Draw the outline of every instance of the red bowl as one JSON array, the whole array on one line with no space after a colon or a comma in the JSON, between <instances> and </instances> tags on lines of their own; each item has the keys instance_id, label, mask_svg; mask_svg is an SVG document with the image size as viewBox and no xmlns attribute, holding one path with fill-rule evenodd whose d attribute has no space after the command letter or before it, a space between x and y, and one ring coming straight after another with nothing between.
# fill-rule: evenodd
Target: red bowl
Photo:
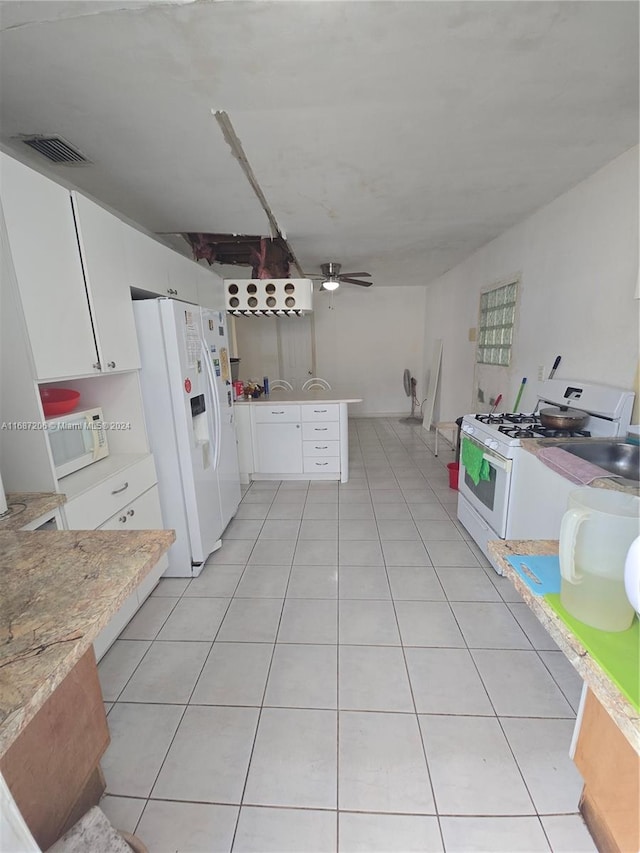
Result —
<instances>
[{"instance_id":1,"label":"red bowl","mask_svg":"<svg viewBox=\"0 0 640 853\"><path fill-rule=\"evenodd\" d=\"M78 405L80 398L80 393L71 389L53 388L40 388L40 394L45 416L49 417L64 414L73 411Z\"/></svg>"}]
</instances>

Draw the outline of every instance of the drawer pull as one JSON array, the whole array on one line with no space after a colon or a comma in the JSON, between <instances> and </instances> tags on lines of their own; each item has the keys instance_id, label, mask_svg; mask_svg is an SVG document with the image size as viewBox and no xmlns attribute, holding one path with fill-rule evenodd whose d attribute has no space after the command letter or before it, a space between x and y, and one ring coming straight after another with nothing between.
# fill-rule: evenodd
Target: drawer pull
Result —
<instances>
[{"instance_id":1,"label":"drawer pull","mask_svg":"<svg viewBox=\"0 0 640 853\"><path fill-rule=\"evenodd\" d=\"M328 449L328 446L315 446L315 449L319 450L323 450Z\"/></svg>"},{"instance_id":2,"label":"drawer pull","mask_svg":"<svg viewBox=\"0 0 640 853\"><path fill-rule=\"evenodd\" d=\"M112 491L111 494L114 495L118 494L126 490L129 486L128 482L125 482L123 486L120 488Z\"/></svg>"},{"instance_id":3,"label":"drawer pull","mask_svg":"<svg viewBox=\"0 0 640 853\"><path fill-rule=\"evenodd\" d=\"M126 523L127 521L127 516L125 515L123 515L119 517L119 522L122 523Z\"/></svg>"},{"instance_id":4,"label":"drawer pull","mask_svg":"<svg viewBox=\"0 0 640 853\"><path fill-rule=\"evenodd\" d=\"M325 466L329 464L328 462L316 462L315 464L318 466Z\"/></svg>"},{"instance_id":5,"label":"drawer pull","mask_svg":"<svg viewBox=\"0 0 640 853\"><path fill-rule=\"evenodd\" d=\"M325 409L321 410L314 410L314 413L327 413L327 410Z\"/></svg>"},{"instance_id":6,"label":"drawer pull","mask_svg":"<svg viewBox=\"0 0 640 853\"><path fill-rule=\"evenodd\" d=\"M284 410L280 411L276 411L272 410L271 413L272 414L276 415L277 414L285 414L285 412Z\"/></svg>"},{"instance_id":7,"label":"drawer pull","mask_svg":"<svg viewBox=\"0 0 640 853\"><path fill-rule=\"evenodd\" d=\"M132 517L135 515L135 510L133 509L129 509L127 512L127 516Z\"/></svg>"},{"instance_id":8,"label":"drawer pull","mask_svg":"<svg viewBox=\"0 0 640 853\"><path fill-rule=\"evenodd\" d=\"M314 427L314 431L328 431L328 428L320 428L316 427L315 429Z\"/></svg>"}]
</instances>

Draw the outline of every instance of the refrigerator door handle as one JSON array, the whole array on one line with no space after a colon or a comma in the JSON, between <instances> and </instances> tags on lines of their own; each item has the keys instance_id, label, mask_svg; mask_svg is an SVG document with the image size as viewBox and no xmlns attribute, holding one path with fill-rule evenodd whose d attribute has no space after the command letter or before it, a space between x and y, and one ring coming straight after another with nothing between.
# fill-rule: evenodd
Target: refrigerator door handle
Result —
<instances>
[{"instance_id":1,"label":"refrigerator door handle","mask_svg":"<svg viewBox=\"0 0 640 853\"><path fill-rule=\"evenodd\" d=\"M210 390L213 403L215 418L215 440L216 444L214 458L214 470L218 470L220 460L221 446L221 436L222 428L220 406L215 379L211 362L210 354L205 339L201 338L201 345L207 378L207 383Z\"/></svg>"}]
</instances>

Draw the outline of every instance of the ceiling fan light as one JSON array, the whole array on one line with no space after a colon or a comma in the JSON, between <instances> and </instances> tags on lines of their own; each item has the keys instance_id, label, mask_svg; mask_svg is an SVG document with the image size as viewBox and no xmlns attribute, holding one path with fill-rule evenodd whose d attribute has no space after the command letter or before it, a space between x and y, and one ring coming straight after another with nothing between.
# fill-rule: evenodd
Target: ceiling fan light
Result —
<instances>
[{"instance_id":1,"label":"ceiling fan light","mask_svg":"<svg viewBox=\"0 0 640 853\"><path fill-rule=\"evenodd\" d=\"M340 282L336 279L327 279L322 283L322 287L327 290L331 291L336 290L339 286Z\"/></svg>"}]
</instances>

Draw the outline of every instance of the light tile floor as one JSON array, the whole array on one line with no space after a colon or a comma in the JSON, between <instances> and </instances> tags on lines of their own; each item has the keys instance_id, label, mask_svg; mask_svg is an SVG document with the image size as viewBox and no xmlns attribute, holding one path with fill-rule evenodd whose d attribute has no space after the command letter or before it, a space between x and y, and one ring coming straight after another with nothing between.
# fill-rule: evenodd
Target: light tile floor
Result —
<instances>
[{"instance_id":1,"label":"light tile floor","mask_svg":"<svg viewBox=\"0 0 640 853\"><path fill-rule=\"evenodd\" d=\"M567 753L581 685L573 669L530 613L509 581L497 576L456 519L456 492L449 488L446 463L454 458L447 447L435 459L429 434L391 419L354 419L350 426L350 479L348 483L256 482L249 487L219 549L196 580L164 579L101 662L99 668L113 741L102 761L108 788L101 806L116 826L138 834L152 853L230 851L263 853L455 851L587 853L596 849L576 809L582 781Z\"/></svg>"}]
</instances>

